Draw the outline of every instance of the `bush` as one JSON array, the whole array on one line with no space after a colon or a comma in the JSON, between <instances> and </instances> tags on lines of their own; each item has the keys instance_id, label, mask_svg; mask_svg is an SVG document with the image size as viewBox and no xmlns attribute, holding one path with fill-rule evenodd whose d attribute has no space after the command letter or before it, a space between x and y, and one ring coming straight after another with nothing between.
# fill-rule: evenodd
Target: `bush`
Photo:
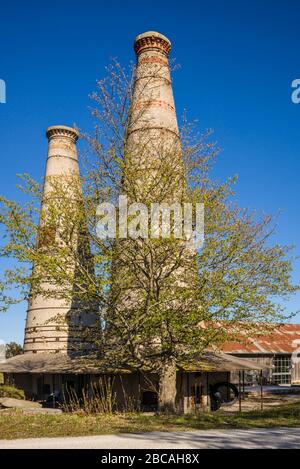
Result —
<instances>
[{"instance_id":1,"label":"bush","mask_svg":"<svg viewBox=\"0 0 300 469\"><path fill-rule=\"evenodd\" d=\"M0 385L0 398L5 397L19 399L25 399L25 395L23 390L16 388L12 386L2 385Z\"/></svg>"}]
</instances>

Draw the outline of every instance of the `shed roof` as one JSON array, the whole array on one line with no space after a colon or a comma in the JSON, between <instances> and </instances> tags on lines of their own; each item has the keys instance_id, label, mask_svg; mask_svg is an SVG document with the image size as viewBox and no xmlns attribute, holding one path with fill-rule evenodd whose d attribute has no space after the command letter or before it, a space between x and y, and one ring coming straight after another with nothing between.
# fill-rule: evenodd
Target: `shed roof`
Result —
<instances>
[{"instance_id":1,"label":"shed roof","mask_svg":"<svg viewBox=\"0 0 300 469\"><path fill-rule=\"evenodd\" d=\"M128 367L120 368L114 367L106 363L101 359L90 356L69 356L64 353L53 354L39 353L35 354L31 353L27 353L11 358L0 364L0 371L10 373L38 373L61 374L67 373L78 374L92 374L111 373L115 374L124 373L129 373L133 370ZM254 362L227 355L223 353L207 352L205 354L182 360L179 364L180 368L186 371L208 371L206 372L263 369L264 367Z\"/></svg>"},{"instance_id":2,"label":"shed roof","mask_svg":"<svg viewBox=\"0 0 300 469\"><path fill-rule=\"evenodd\" d=\"M224 353L218 352L206 352L203 356L199 357L195 356L186 360L181 362L180 365L184 371L195 372L199 371L206 372L223 372L225 371L230 372L235 371L258 370L262 370L268 368L268 366L259 364L259 363L242 358L238 358Z\"/></svg>"},{"instance_id":3,"label":"shed roof","mask_svg":"<svg viewBox=\"0 0 300 469\"><path fill-rule=\"evenodd\" d=\"M62 373L83 374L89 374L110 373L114 372L121 373L129 373L130 369L119 369L113 368L97 357L89 356L70 356L65 353L27 353L10 358L0 365L0 371L10 373L43 373L58 374Z\"/></svg>"}]
</instances>

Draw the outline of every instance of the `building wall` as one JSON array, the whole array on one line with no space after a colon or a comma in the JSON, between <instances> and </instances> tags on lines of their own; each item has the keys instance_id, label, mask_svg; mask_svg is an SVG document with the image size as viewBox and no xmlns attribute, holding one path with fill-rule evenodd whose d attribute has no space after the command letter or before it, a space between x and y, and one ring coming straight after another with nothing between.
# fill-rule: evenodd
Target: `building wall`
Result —
<instances>
[{"instance_id":1,"label":"building wall","mask_svg":"<svg viewBox=\"0 0 300 469\"><path fill-rule=\"evenodd\" d=\"M33 398L36 391L34 383L33 375L28 373L7 374L7 373L3 376L5 376L5 383L10 384L12 384L19 389L20 389L24 390L25 394L25 396L28 400Z\"/></svg>"},{"instance_id":2,"label":"building wall","mask_svg":"<svg viewBox=\"0 0 300 469\"><path fill-rule=\"evenodd\" d=\"M233 354L240 358L246 358L246 359L267 367L269 367L265 370L263 370L263 384L275 384L275 361L276 357L280 357L290 359L292 354ZM292 384L300 384L300 363L291 363L290 373L291 371L290 382ZM245 384L255 384L259 382L259 371L254 370L245 372ZM238 372L232 372L231 375L231 381L237 384L238 380Z\"/></svg>"},{"instance_id":3,"label":"building wall","mask_svg":"<svg viewBox=\"0 0 300 469\"><path fill-rule=\"evenodd\" d=\"M30 399L46 400L52 392L59 392L63 393L67 396L66 386L74 389L79 397L83 389L88 390L90 385L100 386L105 387L109 381L112 385L112 391L115 398L115 405L118 410L134 410L138 409L147 411L156 410L157 405L158 375L150 373L143 374L137 373L110 375L85 375L63 374L39 374L21 373L8 376L13 380L16 387L24 389L26 397ZM221 381L227 381L228 377L228 373L224 372L216 373L189 373L181 371L177 373L177 404L179 411L186 413L192 413L196 411L205 411L210 410L210 386Z\"/></svg>"},{"instance_id":4,"label":"building wall","mask_svg":"<svg viewBox=\"0 0 300 469\"><path fill-rule=\"evenodd\" d=\"M296 362L292 368L292 384L300 385L300 362L297 363Z\"/></svg>"},{"instance_id":5,"label":"building wall","mask_svg":"<svg viewBox=\"0 0 300 469\"><path fill-rule=\"evenodd\" d=\"M177 405L181 412L188 413L192 413L196 411L210 411L210 386L218 382L225 382L229 376L227 372L213 372L209 373L203 372L191 373L183 372L179 372L177 376Z\"/></svg>"},{"instance_id":6,"label":"building wall","mask_svg":"<svg viewBox=\"0 0 300 469\"><path fill-rule=\"evenodd\" d=\"M255 363L257 363L262 366L268 367L263 371L263 380L264 384L271 383L272 381L272 373L273 359L273 355L261 354L262 355L254 354L235 354L233 355L239 358L244 358ZM250 370L245 372L245 385L257 384L259 381L260 370ZM238 383L239 379L239 373L240 372L236 371L231 373L230 379L232 383Z\"/></svg>"}]
</instances>

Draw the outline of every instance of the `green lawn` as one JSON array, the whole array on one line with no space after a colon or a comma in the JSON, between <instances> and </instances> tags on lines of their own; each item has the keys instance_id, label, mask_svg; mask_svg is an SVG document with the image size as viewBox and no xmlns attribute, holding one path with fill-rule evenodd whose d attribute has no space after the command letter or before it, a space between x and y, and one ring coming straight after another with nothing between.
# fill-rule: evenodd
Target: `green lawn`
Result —
<instances>
[{"instance_id":1,"label":"green lawn","mask_svg":"<svg viewBox=\"0 0 300 469\"><path fill-rule=\"evenodd\" d=\"M26 415L18 411L0 412L0 439L8 439L38 437L75 436L105 434L114 433L130 433L154 431L182 431L196 429L252 428L263 427L286 426L291 427L300 426L300 403L292 403L261 411L244 412L240 414L231 415L223 413L219 413L184 416L157 416L141 414L86 415L72 414L62 414L52 415L46 414Z\"/></svg>"}]
</instances>

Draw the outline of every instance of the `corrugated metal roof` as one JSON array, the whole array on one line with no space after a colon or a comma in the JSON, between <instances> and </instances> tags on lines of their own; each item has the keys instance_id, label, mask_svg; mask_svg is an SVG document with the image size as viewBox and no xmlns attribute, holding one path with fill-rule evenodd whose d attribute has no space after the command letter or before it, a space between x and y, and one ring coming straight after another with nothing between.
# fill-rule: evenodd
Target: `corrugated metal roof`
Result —
<instances>
[{"instance_id":1,"label":"corrugated metal roof","mask_svg":"<svg viewBox=\"0 0 300 469\"><path fill-rule=\"evenodd\" d=\"M272 331L260 336L250 337L246 337L240 334L238 341L228 342L222 346L222 351L226 353L237 353L246 354L250 353L263 354L274 354L278 353L289 354L293 353L300 345L300 324L282 324L276 326ZM295 341L299 341L298 345Z\"/></svg>"}]
</instances>

